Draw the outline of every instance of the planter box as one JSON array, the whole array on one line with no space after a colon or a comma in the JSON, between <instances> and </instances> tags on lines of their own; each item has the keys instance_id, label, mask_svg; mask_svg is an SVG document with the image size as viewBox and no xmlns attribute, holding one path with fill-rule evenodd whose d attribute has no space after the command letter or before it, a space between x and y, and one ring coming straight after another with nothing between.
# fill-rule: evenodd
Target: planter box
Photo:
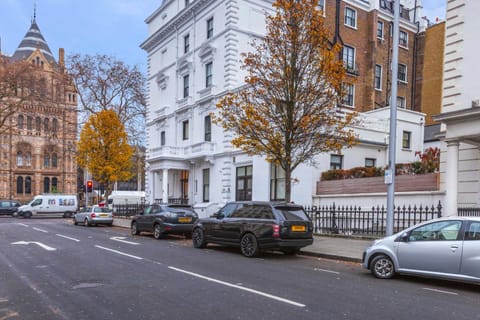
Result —
<instances>
[{"instance_id":1,"label":"planter box","mask_svg":"<svg viewBox=\"0 0 480 320\"><path fill-rule=\"evenodd\" d=\"M388 187L384 182L384 177L373 177L369 178L346 179L340 180L317 181L316 195L337 194L375 193L387 192ZM413 175L400 175L395 177L395 192L428 191L439 191L439 173L427 173L429 174Z\"/></svg>"}]
</instances>

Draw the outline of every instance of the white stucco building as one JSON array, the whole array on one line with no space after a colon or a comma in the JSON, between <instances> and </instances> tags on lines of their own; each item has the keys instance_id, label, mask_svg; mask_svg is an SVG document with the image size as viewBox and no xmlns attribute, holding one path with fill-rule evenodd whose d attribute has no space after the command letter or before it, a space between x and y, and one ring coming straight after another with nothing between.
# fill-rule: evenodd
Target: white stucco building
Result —
<instances>
[{"instance_id":1,"label":"white stucco building","mask_svg":"<svg viewBox=\"0 0 480 320\"><path fill-rule=\"evenodd\" d=\"M456 0L447 2L444 66L442 112L435 119L442 122L442 127L444 146L441 168L442 176L441 181L442 187L446 192L446 206L444 212L448 215L457 215L457 207L478 207L480 203L480 151L480 84L478 80L480 69L477 57L480 46L477 33L480 27L478 16L480 5L479 1Z\"/></svg>"},{"instance_id":2,"label":"white stucco building","mask_svg":"<svg viewBox=\"0 0 480 320\"><path fill-rule=\"evenodd\" d=\"M215 207L231 200L274 200L282 198L283 186L282 173L260 157L251 157L230 145L231 135L211 123L210 113L215 111L215 104L222 95L244 84L245 73L241 70L240 53L251 50L249 43L255 38L261 37L265 30L265 12L272 12L272 0L164 0L163 4L145 21L149 27L148 38L140 45L148 54L148 71L147 160L146 201L183 201L202 207ZM305 205L311 204L316 184L322 172L334 167L348 168L367 165L384 166L387 162L388 125L389 109L384 108L364 113L362 124L355 129L359 136L360 144L337 155L325 154L317 157L315 167L307 164L298 167L293 173L292 201ZM399 113L397 162L409 162L415 160L415 151L423 151L423 128L424 114L403 109ZM362 6L371 6L372 10L377 9L379 2L354 0Z\"/></svg>"}]
</instances>

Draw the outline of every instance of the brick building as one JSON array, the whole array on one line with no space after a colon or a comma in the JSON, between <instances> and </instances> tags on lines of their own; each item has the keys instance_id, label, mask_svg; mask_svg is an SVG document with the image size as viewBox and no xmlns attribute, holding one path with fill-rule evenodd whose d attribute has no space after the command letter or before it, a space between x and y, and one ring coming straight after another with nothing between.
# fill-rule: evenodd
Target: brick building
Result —
<instances>
[{"instance_id":1,"label":"brick building","mask_svg":"<svg viewBox=\"0 0 480 320\"><path fill-rule=\"evenodd\" d=\"M77 169L75 154L77 123L77 92L71 79L65 71L64 50L60 48L58 63L55 59L36 22L35 16L25 36L12 56L2 56L12 62L26 61L34 65L40 84L45 90L47 98L39 101L24 103L9 117L6 131L0 135L0 198L16 199L23 202L27 201L37 194L53 192L72 193L77 193Z\"/></svg>"}]
</instances>

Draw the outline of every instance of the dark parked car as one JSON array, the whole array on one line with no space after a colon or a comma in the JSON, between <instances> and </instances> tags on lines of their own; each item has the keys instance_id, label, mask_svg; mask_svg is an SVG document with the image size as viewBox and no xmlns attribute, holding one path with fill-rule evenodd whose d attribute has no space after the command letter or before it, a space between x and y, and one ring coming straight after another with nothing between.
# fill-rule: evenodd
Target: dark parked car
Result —
<instances>
[{"instance_id":1,"label":"dark parked car","mask_svg":"<svg viewBox=\"0 0 480 320\"><path fill-rule=\"evenodd\" d=\"M20 208L20 204L18 201L12 200L0 200L0 215L9 215L14 216L16 213L19 206Z\"/></svg>"},{"instance_id":2,"label":"dark parked car","mask_svg":"<svg viewBox=\"0 0 480 320\"><path fill-rule=\"evenodd\" d=\"M209 243L215 243L224 245L240 247L242 254L248 257L256 256L264 249L278 249L287 254L295 254L300 248L313 244L313 225L302 206L292 204L275 202L231 202L227 204L216 214L212 218L199 219L194 226L192 238L194 247L203 249Z\"/></svg>"},{"instance_id":3,"label":"dark parked car","mask_svg":"<svg viewBox=\"0 0 480 320\"><path fill-rule=\"evenodd\" d=\"M198 215L191 206L187 205L163 204L154 204L145 208L144 212L134 217L131 223L131 231L132 235L137 235L143 232L151 232L157 240L166 234L182 234L188 237L191 237L193 224L198 220Z\"/></svg>"}]
</instances>

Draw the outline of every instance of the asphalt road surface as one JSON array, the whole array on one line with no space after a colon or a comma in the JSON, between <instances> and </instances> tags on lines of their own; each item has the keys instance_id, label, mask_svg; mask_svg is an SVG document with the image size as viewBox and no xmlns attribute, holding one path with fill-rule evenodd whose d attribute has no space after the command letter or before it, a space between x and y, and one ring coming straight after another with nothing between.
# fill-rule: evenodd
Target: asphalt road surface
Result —
<instances>
[{"instance_id":1,"label":"asphalt road surface","mask_svg":"<svg viewBox=\"0 0 480 320\"><path fill-rule=\"evenodd\" d=\"M20 219L0 217L0 320L109 319L287 319L436 319L480 319L480 286L402 276L392 280L376 280L358 264L300 256L287 256L280 253L267 253L259 258L245 258L235 249L211 246L204 250L194 249L190 241L178 236L155 240L151 235L131 236L129 230L113 227L92 227L74 226L69 219Z\"/></svg>"}]
</instances>

